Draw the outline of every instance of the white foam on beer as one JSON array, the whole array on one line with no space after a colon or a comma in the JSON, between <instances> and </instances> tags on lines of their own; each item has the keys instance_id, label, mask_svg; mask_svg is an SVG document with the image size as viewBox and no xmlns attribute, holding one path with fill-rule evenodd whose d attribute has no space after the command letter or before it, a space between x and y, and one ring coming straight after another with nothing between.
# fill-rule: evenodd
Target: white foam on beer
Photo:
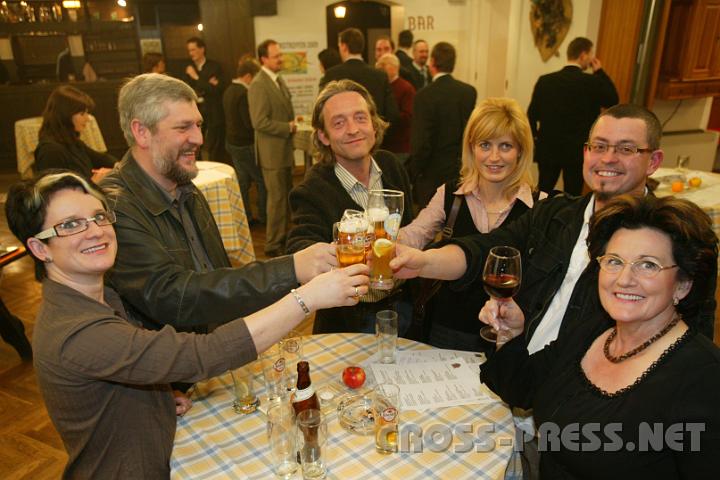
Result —
<instances>
[{"instance_id":1,"label":"white foam on beer","mask_svg":"<svg viewBox=\"0 0 720 480\"><path fill-rule=\"evenodd\" d=\"M368 221L361 217L355 217L351 218L345 219L340 222L340 231L348 233L354 233L363 231L367 231L368 227Z\"/></svg>"},{"instance_id":2,"label":"white foam on beer","mask_svg":"<svg viewBox=\"0 0 720 480\"><path fill-rule=\"evenodd\" d=\"M375 207L367 209L367 213L368 219L371 222L377 222L384 221L388 217L389 213L389 209L386 207Z\"/></svg>"}]
</instances>

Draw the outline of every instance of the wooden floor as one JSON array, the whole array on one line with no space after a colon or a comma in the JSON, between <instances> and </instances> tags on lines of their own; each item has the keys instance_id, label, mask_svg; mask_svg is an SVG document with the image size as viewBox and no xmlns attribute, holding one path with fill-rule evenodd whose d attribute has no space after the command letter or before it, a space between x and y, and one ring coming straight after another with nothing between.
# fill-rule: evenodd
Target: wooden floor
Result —
<instances>
[{"instance_id":1,"label":"wooden floor","mask_svg":"<svg viewBox=\"0 0 720 480\"><path fill-rule=\"evenodd\" d=\"M60 477L67 458L60 438L49 419L38 388L31 363L21 361L13 348L0 341L0 479L54 479ZM40 301L40 285L34 281L32 261L28 256L6 267L2 273L2 298L10 311L21 318L26 328L27 336L31 339L35 317ZM264 227L256 226L251 229L256 253L259 259L263 258L265 236ZM18 243L8 230L2 203L3 211L0 215L0 243L7 246ZM13 175L0 175L0 192L7 192L7 186L18 179ZM312 318L300 325L301 332L308 335L312 330ZM716 317L716 343L720 344L720 307ZM716 294L717 298L720 305L720 294Z\"/></svg>"}]
</instances>

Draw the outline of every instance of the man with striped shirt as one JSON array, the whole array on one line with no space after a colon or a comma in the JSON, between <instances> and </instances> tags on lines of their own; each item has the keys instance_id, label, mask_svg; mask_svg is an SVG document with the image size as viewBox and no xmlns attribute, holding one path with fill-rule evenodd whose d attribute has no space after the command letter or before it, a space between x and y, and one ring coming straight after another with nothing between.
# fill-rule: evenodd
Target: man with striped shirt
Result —
<instances>
[{"instance_id":1,"label":"man with striped shirt","mask_svg":"<svg viewBox=\"0 0 720 480\"><path fill-rule=\"evenodd\" d=\"M317 98L312 114L313 138L318 162L310 171L303 182L290 192L290 202L293 224L288 236L286 249L289 254L317 242L331 242L333 238L333 224L340 220L345 209L366 210L369 190L385 188L404 191L406 200L401 225L409 224L413 218L410 183L403 166L392 153L376 149L381 143L387 125L379 116L372 98L364 87L350 80L341 80L328 83ZM371 289L356 306L319 311L315 318L314 333L346 332L374 332L375 312L388 308L397 311L399 316L399 331L401 335L410 327L412 304L402 285L389 292Z\"/></svg>"}]
</instances>

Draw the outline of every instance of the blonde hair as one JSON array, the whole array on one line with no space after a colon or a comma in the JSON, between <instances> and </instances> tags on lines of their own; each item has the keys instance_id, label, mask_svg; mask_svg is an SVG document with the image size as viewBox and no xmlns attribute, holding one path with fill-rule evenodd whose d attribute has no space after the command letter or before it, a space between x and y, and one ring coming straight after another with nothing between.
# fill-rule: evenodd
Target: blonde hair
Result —
<instances>
[{"instance_id":1,"label":"blonde hair","mask_svg":"<svg viewBox=\"0 0 720 480\"><path fill-rule=\"evenodd\" d=\"M469 191L476 188L480 182L480 173L475 161L474 146L482 140L492 139L505 135L510 135L517 144L519 152L516 168L505 181L504 195L515 190L525 182L534 189L535 184L530 171L530 167L533 156L533 140L532 133L528 119L516 100L509 98L487 98L478 105L473 111L466 126L463 138L462 161L460 175L462 188Z\"/></svg>"}]
</instances>

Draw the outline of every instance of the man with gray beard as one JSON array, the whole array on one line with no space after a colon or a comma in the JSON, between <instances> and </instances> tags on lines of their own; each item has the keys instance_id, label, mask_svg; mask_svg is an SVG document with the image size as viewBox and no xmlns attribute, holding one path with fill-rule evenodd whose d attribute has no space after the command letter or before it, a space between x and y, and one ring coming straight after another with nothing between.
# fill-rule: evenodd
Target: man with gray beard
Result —
<instances>
[{"instance_id":1,"label":"man with gray beard","mask_svg":"<svg viewBox=\"0 0 720 480\"><path fill-rule=\"evenodd\" d=\"M254 262L239 268L232 268L222 243L221 237L206 200L192 182L198 171L196 159L203 141L201 129L203 119L198 109L196 93L184 83L171 77L157 74L144 74L129 80L121 89L118 102L121 128L130 147L123 159L101 184L117 217L116 230L118 245L117 259L108 279L122 297L129 314L149 328L159 329L168 323L178 330L206 330L207 326L221 324L256 311L278 300L300 284L337 265L333 245L317 244L289 256L284 256L265 262Z\"/></svg>"}]
</instances>

